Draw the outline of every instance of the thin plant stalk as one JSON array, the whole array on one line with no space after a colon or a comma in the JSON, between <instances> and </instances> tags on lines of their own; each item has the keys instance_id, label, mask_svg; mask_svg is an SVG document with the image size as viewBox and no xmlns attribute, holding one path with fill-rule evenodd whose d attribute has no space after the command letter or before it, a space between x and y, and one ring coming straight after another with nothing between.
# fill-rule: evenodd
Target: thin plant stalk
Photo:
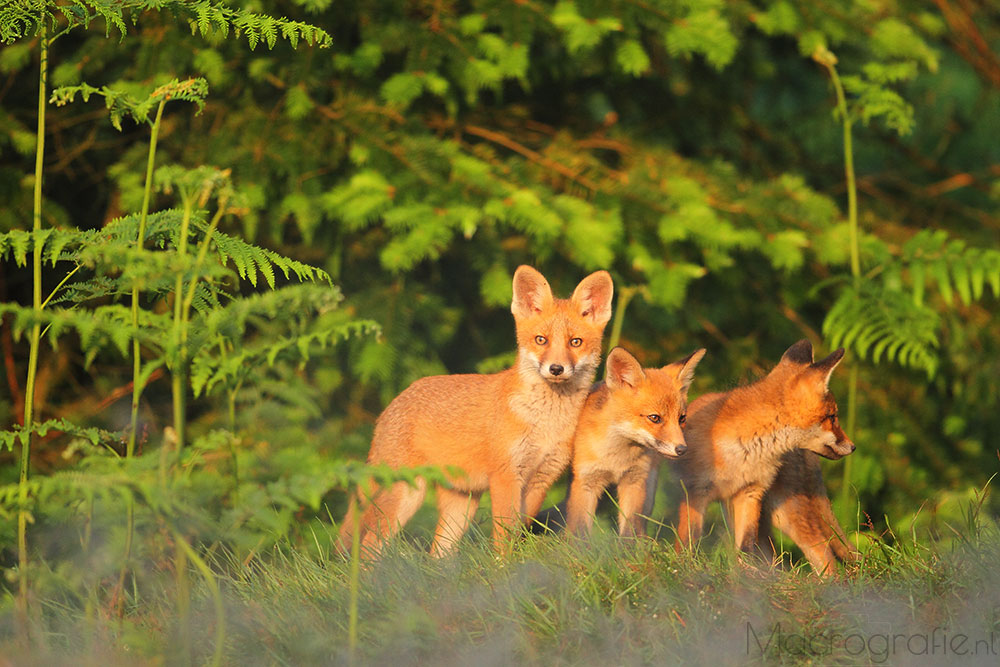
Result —
<instances>
[{"instance_id":1,"label":"thin plant stalk","mask_svg":"<svg viewBox=\"0 0 1000 667\"><path fill-rule=\"evenodd\" d=\"M132 286L131 299L131 324L134 332L133 345L133 385L129 434L126 446L126 459L132 458L135 451L139 403L144 386L141 380L141 354L140 343L137 335L138 329L139 296L140 286L136 284ZM140 215L136 246L138 253L143 251L146 227L151 198L154 164L159 130L166 99L160 101L152 127L147 162L143 200ZM133 546L135 519L134 499L129 495L126 500L126 521L125 554L119 575L117 591L119 595L123 594L125 580Z\"/></svg>"},{"instance_id":2,"label":"thin plant stalk","mask_svg":"<svg viewBox=\"0 0 1000 667\"><path fill-rule=\"evenodd\" d=\"M41 229L42 191L48 64L48 32L47 23L43 17L40 23L40 55L36 147L33 199L33 220L32 229L35 236L32 260L33 284L32 304L36 322L32 327L29 339L29 354L24 404L24 429L21 434L21 446L19 472L18 551L18 615L24 627L23 636L27 637L27 627L29 592L27 537L27 504L32 426L34 417L34 395L38 361L41 326L37 319L42 312L41 281L42 247L38 235Z\"/></svg>"},{"instance_id":3,"label":"thin plant stalk","mask_svg":"<svg viewBox=\"0 0 1000 667\"><path fill-rule=\"evenodd\" d=\"M175 583L177 594L177 617L179 628L179 640L181 652L181 665L191 665L191 647L190 602L190 587L188 577L188 568L187 564L189 547L183 537L175 532L175 552L174 556L175 576Z\"/></svg>"},{"instance_id":4,"label":"thin plant stalk","mask_svg":"<svg viewBox=\"0 0 1000 667\"><path fill-rule=\"evenodd\" d=\"M608 350L612 349L619 344L624 321L624 314L631 300L638 292L639 288L634 286L621 288L618 292L618 300L612 324L612 328L608 344Z\"/></svg>"},{"instance_id":5,"label":"thin plant stalk","mask_svg":"<svg viewBox=\"0 0 1000 667\"><path fill-rule=\"evenodd\" d=\"M190 310L192 306L198 281L197 272L204 262L213 235L225 211L226 198L220 198L217 210L211 221L208 229L204 237L200 243L194 267L194 276L189 285L187 294L183 301L182 308L183 322L186 324L189 320Z\"/></svg>"},{"instance_id":6,"label":"thin plant stalk","mask_svg":"<svg viewBox=\"0 0 1000 667\"><path fill-rule=\"evenodd\" d=\"M225 609L217 579L215 575L207 564L178 532L174 533L175 540L180 549L199 571L205 580L214 603L216 619L215 638L215 646L212 659L209 664L215 667L221 664L223 656L226 634L226 624Z\"/></svg>"},{"instance_id":7,"label":"thin plant stalk","mask_svg":"<svg viewBox=\"0 0 1000 667\"><path fill-rule=\"evenodd\" d=\"M360 543L361 513L360 509L352 513L352 536L349 577L348 643L349 655L352 664L356 663L356 655L358 640L358 613L360 581ZM360 489L357 497L361 497Z\"/></svg>"},{"instance_id":8,"label":"thin plant stalk","mask_svg":"<svg viewBox=\"0 0 1000 667\"><path fill-rule=\"evenodd\" d=\"M155 157L162 114L167 99L163 99L159 103L151 131L143 196L137 239L137 251L141 252L144 246L146 227L151 198ZM126 457L130 458L134 454L140 395L144 388L140 382L141 368L141 358L140 343L137 337L133 339L133 390L129 438L127 442ZM137 284L132 287L131 300L131 322L134 332L138 329L139 294L140 286Z\"/></svg>"},{"instance_id":9,"label":"thin plant stalk","mask_svg":"<svg viewBox=\"0 0 1000 667\"><path fill-rule=\"evenodd\" d=\"M183 334L182 345L186 352L187 327L198 281L198 271L204 262L213 235L226 209L227 197L223 196L219 201L217 210L210 223L208 230L200 243L197 257L195 262L194 275L189 285L187 294L182 305L182 316ZM239 471L235 447L232 438L230 438L229 449L233 467L234 487L234 493L238 498L239 488ZM228 406L229 419L231 431L235 434L235 392L231 392L229 397Z\"/></svg>"},{"instance_id":10,"label":"thin plant stalk","mask_svg":"<svg viewBox=\"0 0 1000 667\"><path fill-rule=\"evenodd\" d=\"M186 358L186 329L183 316L183 296L184 278L183 271L179 271L176 277L174 297L174 312L173 335L176 347L172 378L173 416L177 450L176 455L179 462L185 440L185 394L184 389ZM187 253L189 229L194 203L190 195L183 194L183 210L177 255L182 259Z\"/></svg>"},{"instance_id":11,"label":"thin plant stalk","mask_svg":"<svg viewBox=\"0 0 1000 667\"><path fill-rule=\"evenodd\" d=\"M843 129L843 145L848 202L848 213L850 258L852 285L856 291L860 289L861 280L857 194L852 141L852 121L847 105L845 93L835 66L836 58L829 53L816 59L829 71L835 89L837 100L837 108L841 117ZM847 435L853 438L856 421L856 402L858 378L857 366L853 363L849 376L847 426ZM841 508L846 512L851 495L853 459L849 456L844 462L842 483L840 493Z\"/></svg>"}]
</instances>

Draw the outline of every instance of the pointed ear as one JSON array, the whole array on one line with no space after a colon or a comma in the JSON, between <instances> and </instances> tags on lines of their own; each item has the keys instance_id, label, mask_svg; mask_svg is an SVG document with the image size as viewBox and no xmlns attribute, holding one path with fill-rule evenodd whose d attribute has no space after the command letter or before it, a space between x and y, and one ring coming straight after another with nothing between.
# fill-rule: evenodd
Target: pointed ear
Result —
<instances>
[{"instance_id":1,"label":"pointed ear","mask_svg":"<svg viewBox=\"0 0 1000 667\"><path fill-rule=\"evenodd\" d=\"M617 346L608 354L605 382L610 389L619 389L625 387L636 388L645 377L641 366L634 356L623 348Z\"/></svg>"},{"instance_id":2,"label":"pointed ear","mask_svg":"<svg viewBox=\"0 0 1000 667\"><path fill-rule=\"evenodd\" d=\"M695 368L706 353L706 350L703 348L698 350L672 365L679 367L678 376L682 386L681 391L685 396L693 380Z\"/></svg>"},{"instance_id":3,"label":"pointed ear","mask_svg":"<svg viewBox=\"0 0 1000 667\"><path fill-rule=\"evenodd\" d=\"M845 348L839 348L827 357L810 365L808 369L810 373L817 374L822 380L823 386L827 388L831 374L842 360L845 355Z\"/></svg>"},{"instance_id":4,"label":"pointed ear","mask_svg":"<svg viewBox=\"0 0 1000 667\"><path fill-rule=\"evenodd\" d=\"M511 306L511 310L516 318L530 317L550 306L553 301L553 295L549 284L542 274L532 267L522 264L515 272L513 280L513 298Z\"/></svg>"},{"instance_id":5,"label":"pointed ear","mask_svg":"<svg viewBox=\"0 0 1000 667\"><path fill-rule=\"evenodd\" d=\"M787 349L783 355L779 363L789 363L799 365L807 365L812 363L814 358L812 345L808 340L804 339L799 341Z\"/></svg>"},{"instance_id":6,"label":"pointed ear","mask_svg":"<svg viewBox=\"0 0 1000 667\"><path fill-rule=\"evenodd\" d=\"M611 305L613 294L613 281L608 271L597 271L584 278L578 285L574 291L571 300L580 308L580 314L591 319L596 324L603 327L610 320L612 312Z\"/></svg>"}]
</instances>

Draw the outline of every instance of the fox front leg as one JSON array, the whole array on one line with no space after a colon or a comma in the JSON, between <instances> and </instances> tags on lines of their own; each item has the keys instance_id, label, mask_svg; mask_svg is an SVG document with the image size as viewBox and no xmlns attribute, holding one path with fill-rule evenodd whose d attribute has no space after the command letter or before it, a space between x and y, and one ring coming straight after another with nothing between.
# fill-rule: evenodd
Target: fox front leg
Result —
<instances>
[{"instance_id":1,"label":"fox front leg","mask_svg":"<svg viewBox=\"0 0 1000 667\"><path fill-rule=\"evenodd\" d=\"M626 538L643 537L646 533L646 522L647 518L644 512L647 494L646 475L627 476L618 483L617 494L619 509L619 536Z\"/></svg>"},{"instance_id":2,"label":"fox front leg","mask_svg":"<svg viewBox=\"0 0 1000 667\"><path fill-rule=\"evenodd\" d=\"M600 495L606 490L607 483L601 476L578 474L574 474L570 490L567 511L567 530L572 534L580 536L589 535L593 524Z\"/></svg>"},{"instance_id":3,"label":"fox front leg","mask_svg":"<svg viewBox=\"0 0 1000 667\"><path fill-rule=\"evenodd\" d=\"M497 475L490 479L489 486L493 519L493 538L494 548L501 554L509 554L515 536L523 521L523 485L513 473L506 475Z\"/></svg>"},{"instance_id":4,"label":"fox front leg","mask_svg":"<svg viewBox=\"0 0 1000 667\"><path fill-rule=\"evenodd\" d=\"M737 548L746 553L756 553L756 549L762 509L762 500L764 493L764 488L755 485L747 487L736 494L732 499L734 530Z\"/></svg>"},{"instance_id":5,"label":"fox front leg","mask_svg":"<svg viewBox=\"0 0 1000 667\"><path fill-rule=\"evenodd\" d=\"M525 519L529 524L538 514L549 490L554 482L562 475L569 463L571 453L567 450L552 454L546 458L525 485L525 492L524 507Z\"/></svg>"}]
</instances>

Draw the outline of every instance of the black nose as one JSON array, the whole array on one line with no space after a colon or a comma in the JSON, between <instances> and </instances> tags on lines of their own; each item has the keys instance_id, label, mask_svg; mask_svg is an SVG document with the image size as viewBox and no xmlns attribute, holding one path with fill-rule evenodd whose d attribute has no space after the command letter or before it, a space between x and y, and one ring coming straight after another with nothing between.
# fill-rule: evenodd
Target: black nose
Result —
<instances>
[{"instance_id":1,"label":"black nose","mask_svg":"<svg viewBox=\"0 0 1000 667\"><path fill-rule=\"evenodd\" d=\"M675 448L675 453L678 457L682 455L686 452L688 448L687 446L682 444L683 445L677 445Z\"/></svg>"},{"instance_id":2,"label":"black nose","mask_svg":"<svg viewBox=\"0 0 1000 667\"><path fill-rule=\"evenodd\" d=\"M563 365L553 364L549 368L550 374L554 376L558 376L562 374L564 370Z\"/></svg>"},{"instance_id":3,"label":"black nose","mask_svg":"<svg viewBox=\"0 0 1000 667\"><path fill-rule=\"evenodd\" d=\"M851 452L853 452L856 450L856 446L852 441L851 446Z\"/></svg>"}]
</instances>

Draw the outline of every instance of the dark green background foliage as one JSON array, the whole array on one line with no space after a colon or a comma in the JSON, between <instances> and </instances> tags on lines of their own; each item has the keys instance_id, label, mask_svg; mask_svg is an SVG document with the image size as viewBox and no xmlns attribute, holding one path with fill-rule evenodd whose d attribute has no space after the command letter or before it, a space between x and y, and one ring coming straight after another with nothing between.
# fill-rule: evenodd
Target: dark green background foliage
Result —
<instances>
[{"instance_id":1,"label":"dark green background foliage","mask_svg":"<svg viewBox=\"0 0 1000 667\"><path fill-rule=\"evenodd\" d=\"M998 468L1000 328L994 315L1000 293L1000 57L1000 20L987 2L725 2L674 0L471 2L292 0L242 3L242 9L316 25L330 36L213 18L207 2L132 2L120 29L100 18L57 39L50 52L51 87L88 85L143 100L153 87L175 79L203 76L209 88L203 108L171 103L164 113L157 163L227 169L241 205L220 223L226 235L324 269L346 299L316 295L314 285L255 296L248 274L220 248L223 315L203 310L206 331L228 335L224 356L257 346L217 376L194 358L189 413L195 438L188 494L200 505L234 526L225 538L247 551L286 535L308 535L308 518L342 511L346 473L338 461L364 456L375 415L407 384L426 374L500 369L513 358L510 277L521 262L539 267L563 295L589 270L610 269L619 295L630 293L621 341L647 365L668 363L698 347L708 347L692 393L723 389L766 370L792 342L808 336L823 352L842 344L851 352L832 384L845 412L849 366L860 369L857 420L848 515L896 525L947 518ZM123 114L118 129L106 121L103 98L49 107L42 226L97 231L139 209L150 126ZM130 359L110 344L98 351L67 332L40 362L38 421L59 418L114 431L126 428ZM34 25L21 23L0 54L0 234L30 227L38 43ZM861 280L851 283L842 120L824 60L832 52L847 95L860 200ZM87 449L52 431L34 449L35 478L67 470L113 475L114 460L88 461ZM13 424L23 405L24 326L11 316L4 321L3 350L8 362L0 409ZM170 416L167 381L154 378L143 399L142 451L157 452ZM31 277L14 236L5 239L1 297L8 302L29 303ZM233 429L245 484L236 498L225 477L228 458L215 429ZM181 205L170 172L160 172L153 211ZM133 492L155 497L155 459L133 471ZM264 347L292 328L302 354L269 356ZM76 296L89 309L124 303L117 292ZM62 260L44 268L46 293L74 266ZM151 314L169 312L167 289L145 304ZM201 235L216 205L199 203L195 226ZM841 485L843 462L825 468L832 493ZM17 479L13 455L4 454L3 481ZM365 333L361 319L379 324L381 336Z\"/></svg>"}]
</instances>

